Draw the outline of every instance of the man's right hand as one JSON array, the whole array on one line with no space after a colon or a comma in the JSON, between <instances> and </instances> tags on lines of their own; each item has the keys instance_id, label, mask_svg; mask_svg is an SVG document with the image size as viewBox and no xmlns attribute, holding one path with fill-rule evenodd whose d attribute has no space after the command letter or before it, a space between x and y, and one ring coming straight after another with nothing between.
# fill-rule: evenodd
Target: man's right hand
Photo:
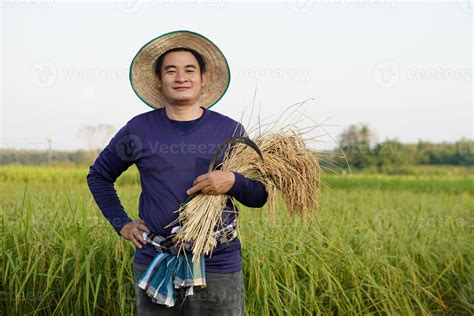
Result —
<instances>
[{"instance_id":1,"label":"man's right hand","mask_svg":"<svg viewBox=\"0 0 474 316\"><path fill-rule=\"evenodd\" d=\"M127 223L120 231L120 235L124 238L131 241L135 244L135 246L141 249L143 245L147 243L143 240L142 233L143 232L145 232L150 233L149 229L148 229L143 220L139 219L141 220L137 220Z\"/></svg>"}]
</instances>

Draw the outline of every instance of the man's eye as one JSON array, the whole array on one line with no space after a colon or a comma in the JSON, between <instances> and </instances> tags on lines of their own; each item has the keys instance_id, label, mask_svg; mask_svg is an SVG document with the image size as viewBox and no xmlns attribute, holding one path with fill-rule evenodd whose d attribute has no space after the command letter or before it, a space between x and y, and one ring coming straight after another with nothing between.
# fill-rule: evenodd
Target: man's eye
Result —
<instances>
[{"instance_id":1,"label":"man's eye","mask_svg":"<svg viewBox=\"0 0 474 316\"><path fill-rule=\"evenodd\" d=\"M167 74L173 74L176 72L172 70L169 71L167 71Z\"/></svg>"},{"instance_id":2,"label":"man's eye","mask_svg":"<svg viewBox=\"0 0 474 316\"><path fill-rule=\"evenodd\" d=\"M194 73L194 70L187 70L188 73Z\"/></svg>"}]
</instances>

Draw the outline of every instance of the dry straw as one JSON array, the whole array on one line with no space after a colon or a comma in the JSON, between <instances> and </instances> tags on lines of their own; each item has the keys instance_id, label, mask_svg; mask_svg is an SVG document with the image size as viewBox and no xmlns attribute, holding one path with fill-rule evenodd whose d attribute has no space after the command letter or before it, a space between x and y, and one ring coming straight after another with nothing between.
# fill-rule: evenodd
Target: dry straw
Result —
<instances>
[{"instance_id":1,"label":"dry straw","mask_svg":"<svg viewBox=\"0 0 474 316\"><path fill-rule=\"evenodd\" d=\"M252 139L257 145L263 155L263 161L252 148L242 143L237 143L227 147L221 165L221 170L235 171L250 179L262 182L268 194L268 211L271 218L275 216L276 199L277 191L280 192L288 212L301 215L305 223L309 216L315 216L318 205L318 198L320 187L320 168L316 151L308 148L305 137L306 132L319 127L299 128L292 124L287 124L282 127L278 127L280 121L284 114L277 120L267 127L265 132L260 131L264 126L260 120L254 130L259 129L258 135ZM217 243L212 234L216 226L221 219L221 213L228 199L228 195L212 195L200 194L180 207L178 219L171 224L181 222L182 230L175 236L178 244L188 240L194 244L193 248L194 260L198 258L201 253L211 254Z\"/></svg>"}]
</instances>

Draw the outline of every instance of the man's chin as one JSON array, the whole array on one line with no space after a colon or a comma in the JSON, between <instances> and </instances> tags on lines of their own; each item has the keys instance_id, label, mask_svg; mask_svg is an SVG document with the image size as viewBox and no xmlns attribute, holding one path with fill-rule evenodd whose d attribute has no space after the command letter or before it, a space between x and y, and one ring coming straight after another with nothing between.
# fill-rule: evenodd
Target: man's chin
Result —
<instances>
[{"instance_id":1,"label":"man's chin","mask_svg":"<svg viewBox=\"0 0 474 316\"><path fill-rule=\"evenodd\" d=\"M179 105L187 105L195 103L198 100L194 100L193 98L183 96L183 97L174 98L173 100L172 100L174 104Z\"/></svg>"}]
</instances>

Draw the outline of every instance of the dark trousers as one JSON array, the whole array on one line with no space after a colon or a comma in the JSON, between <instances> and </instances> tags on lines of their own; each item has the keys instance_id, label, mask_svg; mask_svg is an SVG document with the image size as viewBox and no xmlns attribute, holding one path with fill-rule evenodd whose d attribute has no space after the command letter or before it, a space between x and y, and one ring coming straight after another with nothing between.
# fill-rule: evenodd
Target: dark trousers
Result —
<instances>
[{"instance_id":1,"label":"dark trousers","mask_svg":"<svg viewBox=\"0 0 474 316\"><path fill-rule=\"evenodd\" d=\"M133 262L134 285L136 297L137 310L138 316L157 315L208 315L231 316L239 316L244 315L245 297L242 271L231 273L212 273L206 272L206 287L194 286L194 295L184 298L184 289L177 289L177 299L173 307L168 307L164 305L153 303L151 299L144 290L138 287L138 280L145 271L148 266Z\"/></svg>"}]
</instances>

